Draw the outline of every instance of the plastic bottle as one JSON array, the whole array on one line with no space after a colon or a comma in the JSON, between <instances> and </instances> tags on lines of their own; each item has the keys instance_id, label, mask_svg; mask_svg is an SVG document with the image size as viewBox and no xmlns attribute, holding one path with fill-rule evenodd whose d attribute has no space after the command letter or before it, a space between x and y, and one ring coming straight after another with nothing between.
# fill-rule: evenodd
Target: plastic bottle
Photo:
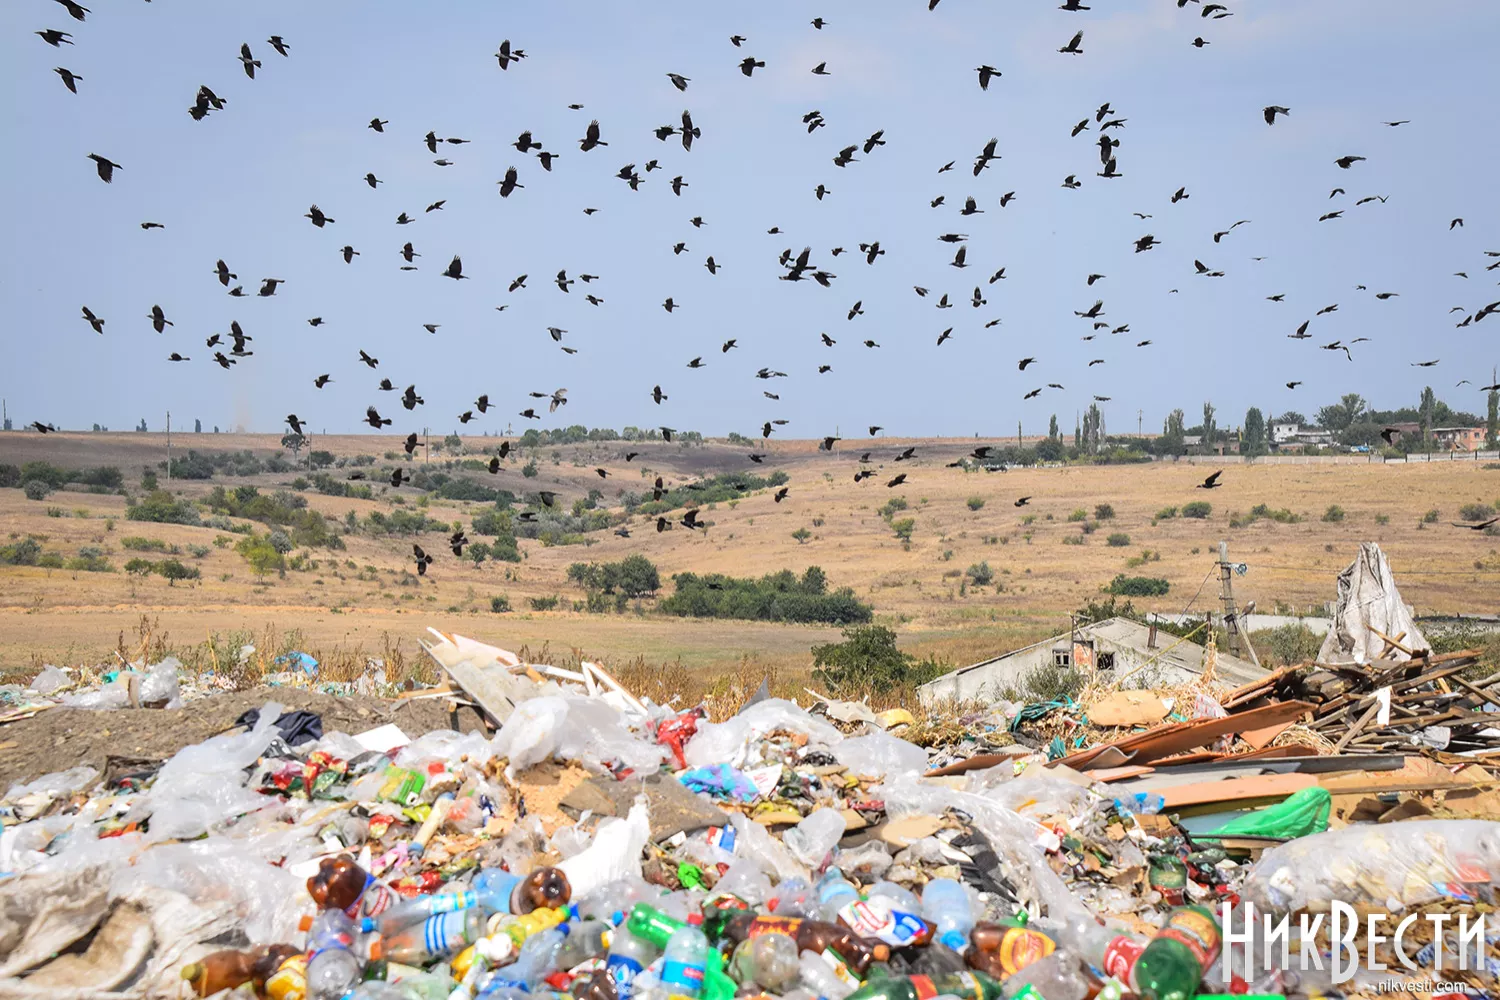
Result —
<instances>
[{"instance_id":1,"label":"plastic bottle","mask_svg":"<svg viewBox=\"0 0 1500 1000\"><path fill-rule=\"evenodd\" d=\"M359 982L365 964L347 947L333 946L314 952L308 960L306 978L308 1000L339 1000Z\"/></svg>"},{"instance_id":2,"label":"plastic bottle","mask_svg":"<svg viewBox=\"0 0 1500 1000\"><path fill-rule=\"evenodd\" d=\"M818 917L825 921L831 922L837 919L838 911L848 904L861 898L857 886L845 877L838 867L829 867L815 886L815 898Z\"/></svg>"},{"instance_id":3,"label":"plastic bottle","mask_svg":"<svg viewBox=\"0 0 1500 1000\"><path fill-rule=\"evenodd\" d=\"M264 988L264 995L272 1000L305 1000L307 989L307 957L299 953L285 960L271 976L267 978Z\"/></svg>"},{"instance_id":4,"label":"plastic bottle","mask_svg":"<svg viewBox=\"0 0 1500 1000\"><path fill-rule=\"evenodd\" d=\"M661 982L669 991L671 995L687 997L694 1000L703 994L709 947L708 939L700 928L701 918L694 915L687 924L676 929L669 938L664 949Z\"/></svg>"},{"instance_id":5,"label":"plastic bottle","mask_svg":"<svg viewBox=\"0 0 1500 1000\"><path fill-rule=\"evenodd\" d=\"M419 924L413 924L382 937L380 943L380 956L390 961L419 965L425 964L436 958L451 954L476 941L483 933L486 919L477 908L463 910L433 915Z\"/></svg>"},{"instance_id":6,"label":"plastic bottle","mask_svg":"<svg viewBox=\"0 0 1500 1000\"><path fill-rule=\"evenodd\" d=\"M1056 950L1057 940L1038 929L1027 926L1023 910L1021 918L997 922L983 922L975 925L970 934L970 948L965 957L969 966L1002 981L1029 965L1051 954Z\"/></svg>"},{"instance_id":7,"label":"plastic bottle","mask_svg":"<svg viewBox=\"0 0 1500 1000\"><path fill-rule=\"evenodd\" d=\"M633 991L635 978L654 961L659 951L649 940L634 933L627 926L616 929L611 935L608 956L606 962L606 971L613 983L616 995L621 1000L629 997Z\"/></svg>"},{"instance_id":8,"label":"plastic bottle","mask_svg":"<svg viewBox=\"0 0 1500 1000\"><path fill-rule=\"evenodd\" d=\"M286 959L302 951L297 946L277 944L248 950L228 949L217 951L183 967L181 974L199 997L207 997L222 990L231 989L250 982L258 990Z\"/></svg>"},{"instance_id":9,"label":"plastic bottle","mask_svg":"<svg viewBox=\"0 0 1500 1000\"><path fill-rule=\"evenodd\" d=\"M797 876L779 882L768 906L770 912L778 916L805 918L817 915L817 893L807 880Z\"/></svg>"},{"instance_id":10,"label":"plastic bottle","mask_svg":"<svg viewBox=\"0 0 1500 1000\"><path fill-rule=\"evenodd\" d=\"M899 910L916 914L920 914L920 902L916 894L896 883L884 880L880 880L873 883L865 892L865 899L885 898L889 900L893 908Z\"/></svg>"},{"instance_id":11,"label":"plastic bottle","mask_svg":"<svg viewBox=\"0 0 1500 1000\"><path fill-rule=\"evenodd\" d=\"M480 906L490 913L526 914L538 908L567 906L571 898L571 887L564 872L554 867L541 867L524 876L519 876L500 868L484 868L474 878L470 887L478 894Z\"/></svg>"},{"instance_id":12,"label":"plastic bottle","mask_svg":"<svg viewBox=\"0 0 1500 1000\"><path fill-rule=\"evenodd\" d=\"M822 955L805 949L799 955L799 973L801 983L826 1000L841 1000L859 988L859 980L841 963L828 961Z\"/></svg>"},{"instance_id":13,"label":"plastic bottle","mask_svg":"<svg viewBox=\"0 0 1500 1000\"><path fill-rule=\"evenodd\" d=\"M489 918L489 930L490 934L501 933L507 935L517 949L531 936L542 931L560 924L567 920L570 911L564 909L543 907L522 915L497 914Z\"/></svg>"},{"instance_id":14,"label":"plastic bottle","mask_svg":"<svg viewBox=\"0 0 1500 1000\"><path fill-rule=\"evenodd\" d=\"M594 919L584 919L570 924L567 938L557 957L557 967L566 970L572 969L584 962L606 953L610 947L611 927L603 921Z\"/></svg>"},{"instance_id":15,"label":"plastic bottle","mask_svg":"<svg viewBox=\"0 0 1500 1000\"><path fill-rule=\"evenodd\" d=\"M358 928L352 919L341 909L328 909L311 916L304 916L299 923L300 928L308 933L305 950L310 953L330 948L352 949Z\"/></svg>"},{"instance_id":16,"label":"plastic bottle","mask_svg":"<svg viewBox=\"0 0 1500 1000\"><path fill-rule=\"evenodd\" d=\"M1215 915L1204 907L1190 906L1173 911L1136 961L1131 987L1144 1000L1185 1000L1195 994L1205 971L1217 957L1221 946L1221 930Z\"/></svg>"},{"instance_id":17,"label":"plastic bottle","mask_svg":"<svg viewBox=\"0 0 1500 1000\"><path fill-rule=\"evenodd\" d=\"M1087 1000L1093 989L1093 984L1080 967L1077 957L1069 953L1054 950L1053 953L1031 964L1004 980L1002 987L1004 998L1026 1000Z\"/></svg>"},{"instance_id":18,"label":"plastic bottle","mask_svg":"<svg viewBox=\"0 0 1500 1000\"><path fill-rule=\"evenodd\" d=\"M320 908L345 910L352 916L368 887L375 882L373 877L356 863L354 857L347 855L323 859L316 874L308 878L306 884L309 895Z\"/></svg>"},{"instance_id":19,"label":"plastic bottle","mask_svg":"<svg viewBox=\"0 0 1500 1000\"><path fill-rule=\"evenodd\" d=\"M1135 964L1148 942L1136 936L1112 930L1087 915L1082 915L1064 925L1044 925L1048 934L1066 950L1077 955L1091 967L1107 976L1127 985L1131 983Z\"/></svg>"},{"instance_id":20,"label":"plastic bottle","mask_svg":"<svg viewBox=\"0 0 1500 1000\"><path fill-rule=\"evenodd\" d=\"M486 978L480 993L492 991L501 986L518 989L529 992L557 967L557 957L569 935L569 925L563 924L538 933L527 939L513 963L495 970Z\"/></svg>"},{"instance_id":21,"label":"plastic bottle","mask_svg":"<svg viewBox=\"0 0 1500 1000\"><path fill-rule=\"evenodd\" d=\"M885 943L866 940L857 936L847 926L827 922L801 920L793 918L760 916L750 912L719 912L712 915L711 933L717 937L735 943L763 934L780 932L796 940L799 951L809 950L832 961L839 960L862 976L873 961L884 961L890 957L890 947Z\"/></svg>"},{"instance_id":22,"label":"plastic bottle","mask_svg":"<svg viewBox=\"0 0 1500 1000\"><path fill-rule=\"evenodd\" d=\"M991 977L979 972L965 972L950 976L931 978L923 976L873 978L862 987L849 995L848 1000L929 1000L938 995L952 996L962 1000L998 1000L1002 995L1001 985Z\"/></svg>"},{"instance_id":23,"label":"plastic bottle","mask_svg":"<svg viewBox=\"0 0 1500 1000\"><path fill-rule=\"evenodd\" d=\"M891 897L887 895L876 895L865 901L851 902L839 911L839 923L847 927L860 938L879 940L892 947L924 946L934 938L935 926L914 913L896 908Z\"/></svg>"},{"instance_id":24,"label":"plastic bottle","mask_svg":"<svg viewBox=\"0 0 1500 1000\"><path fill-rule=\"evenodd\" d=\"M796 982L799 976L799 953L795 940L782 933L769 933L745 940L737 946L729 964L730 975L742 986L751 983L770 993L779 995Z\"/></svg>"},{"instance_id":25,"label":"plastic bottle","mask_svg":"<svg viewBox=\"0 0 1500 1000\"><path fill-rule=\"evenodd\" d=\"M389 907L379 917L362 919L361 928L366 933L377 930L383 935L388 935L403 928L422 921L433 915L464 910L478 905L478 894L473 891L452 893L438 893L418 896Z\"/></svg>"},{"instance_id":26,"label":"plastic bottle","mask_svg":"<svg viewBox=\"0 0 1500 1000\"><path fill-rule=\"evenodd\" d=\"M937 939L955 952L963 952L969 945L968 937L975 924L972 909L972 903L963 885L952 879L938 878L931 881L924 887L921 899L922 915L935 926Z\"/></svg>"}]
</instances>

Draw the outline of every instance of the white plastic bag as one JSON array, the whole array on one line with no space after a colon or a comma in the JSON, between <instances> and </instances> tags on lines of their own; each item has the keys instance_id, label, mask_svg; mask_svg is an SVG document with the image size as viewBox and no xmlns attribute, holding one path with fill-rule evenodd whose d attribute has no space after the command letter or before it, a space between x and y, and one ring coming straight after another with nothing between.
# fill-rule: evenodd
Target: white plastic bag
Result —
<instances>
[{"instance_id":1,"label":"white plastic bag","mask_svg":"<svg viewBox=\"0 0 1500 1000\"><path fill-rule=\"evenodd\" d=\"M846 819L840 811L832 808L820 808L815 810L794 827L784 832L782 839L783 844L800 862L812 869L817 869L843 836L847 827Z\"/></svg>"},{"instance_id":2,"label":"white plastic bag","mask_svg":"<svg viewBox=\"0 0 1500 1000\"><path fill-rule=\"evenodd\" d=\"M28 686L31 691L44 696L49 695L71 682L67 672L51 664L47 664Z\"/></svg>"},{"instance_id":3,"label":"white plastic bag","mask_svg":"<svg viewBox=\"0 0 1500 1000\"><path fill-rule=\"evenodd\" d=\"M845 739L831 749L837 760L856 775L862 777L883 778L889 775L907 773L919 776L927 769L928 755L925 749L883 731L878 730L866 735Z\"/></svg>"},{"instance_id":4,"label":"white plastic bag","mask_svg":"<svg viewBox=\"0 0 1500 1000\"><path fill-rule=\"evenodd\" d=\"M169 656L148 668L141 682L139 696L142 704L165 702L168 709L180 708L182 704L178 672L183 663L174 656Z\"/></svg>"},{"instance_id":5,"label":"white plastic bag","mask_svg":"<svg viewBox=\"0 0 1500 1000\"><path fill-rule=\"evenodd\" d=\"M748 708L723 723L701 722L694 737L686 744L684 754L686 762L690 767L704 767L726 762L738 765L743 761L748 743L774 730L785 730L807 736L810 742L832 747L843 740L842 734L826 722L813 717L793 702L783 699L767 699Z\"/></svg>"},{"instance_id":6,"label":"white plastic bag","mask_svg":"<svg viewBox=\"0 0 1500 1000\"><path fill-rule=\"evenodd\" d=\"M137 806L150 814L149 841L194 838L229 819L280 802L247 789L244 770L256 762L277 735L274 722L282 715L282 705L269 701L260 711L256 725L246 733L217 736L181 750L162 766L150 791Z\"/></svg>"},{"instance_id":7,"label":"white plastic bag","mask_svg":"<svg viewBox=\"0 0 1500 1000\"><path fill-rule=\"evenodd\" d=\"M575 855L559 862L557 866L568 877L574 901L582 900L610 883L641 877L641 854L650 836L649 809L644 795L639 795L625 819L611 818L601 822L590 845Z\"/></svg>"},{"instance_id":8,"label":"white plastic bag","mask_svg":"<svg viewBox=\"0 0 1500 1000\"><path fill-rule=\"evenodd\" d=\"M556 748L561 728L567 717L569 705L561 696L546 696L529 699L517 706L490 744L496 756L508 758L506 773L510 777L548 758Z\"/></svg>"}]
</instances>

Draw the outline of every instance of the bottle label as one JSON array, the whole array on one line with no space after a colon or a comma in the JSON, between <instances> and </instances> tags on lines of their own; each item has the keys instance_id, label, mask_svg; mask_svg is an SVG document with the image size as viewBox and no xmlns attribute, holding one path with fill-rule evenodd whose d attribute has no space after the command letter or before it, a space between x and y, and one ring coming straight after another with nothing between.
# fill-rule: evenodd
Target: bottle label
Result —
<instances>
[{"instance_id":1,"label":"bottle label","mask_svg":"<svg viewBox=\"0 0 1500 1000\"><path fill-rule=\"evenodd\" d=\"M939 991L930 976L914 975L909 978L917 1000L932 1000L939 995Z\"/></svg>"},{"instance_id":2,"label":"bottle label","mask_svg":"<svg viewBox=\"0 0 1500 1000\"><path fill-rule=\"evenodd\" d=\"M612 954L607 958L606 971L615 984L618 996L622 998L627 997L632 993L635 979L643 970L642 964L630 956L623 954Z\"/></svg>"},{"instance_id":3,"label":"bottle label","mask_svg":"<svg viewBox=\"0 0 1500 1000\"><path fill-rule=\"evenodd\" d=\"M463 913L443 912L428 917L423 923L423 943L427 951L432 954L443 954L464 943L465 921Z\"/></svg>"},{"instance_id":4,"label":"bottle label","mask_svg":"<svg viewBox=\"0 0 1500 1000\"><path fill-rule=\"evenodd\" d=\"M730 853L734 852L737 840L737 832L733 827L729 826L711 828L707 833L706 839L708 844Z\"/></svg>"},{"instance_id":5,"label":"bottle label","mask_svg":"<svg viewBox=\"0 0 1500 1000\"><path fill-rule=\"evenodd\" d=\"M440 893L429 897L428 906L428 912L433 915L465 910L477 906L477 895L473 890L456 893Z\"/></svg>"},{"instance_id":6,"label":"bottle label","mask_svg":"<svg viewBox=\"0 0 1500 1000\"><path fill-rule=\"evenodd\" d=\"M1131 982L1131 973L1138 958L1144 949L1145 942L1134 939L1127 935L1119 935L1108 944L1103 955L1102 970L1107 976L1112 977L1123 983Z\"/></svg>"},{"instance_id":7,"label":"bottle label","mask_svg":"<svg viewBox=\"0 0 1500 1000\"><path fill-rule=\"evenodd\" d=\"M883 898L867 901L850 902L839 911L839 919L858 936L875 939L895 947L901 947L919 943L931 937L931 926L916 915L893 909Z\"/></svg>"},{"instance_id":8,"label":"bottle label","mask_svg":"<svg viewBox=\"0 0 1500 1000\"><path fill-rule=\"evenodd\" d=\"M672 992L680 992L692 997L698 996L702 991L706 968L702 965L691 964L678 960L664 962L661 975L661 983L672 988Z\"/></svg>"},{"instance_id":9,"label":"bottle label","mask_svg":"<svg viewBox=\"0 0 1500 1000\"><path fill-rule=\"evenodd\" d=\"M759 916L749 924L746 937L755 937L770 933L780 933L795 939L802 921L798 918L767 916Z\"/></svg>"},{"instance_id":10,"label":"bottle label","mask_svg":"<svg viewBox=\"0 0 1500 1000\"><path fill-rule=\"evenodd\" d=\"M1221 942L1220 929L1212 915L1197 909L1187 908L1174 911L1156 937L1178 942L1189 949L1200 968L1207 969L1218 955Z\"/></svg>"},{"instance_id":11,"label":"bottle label","mask_svg":"<svg viewBox=\"0 0 1500 1000\"><path fill-rule=\"evenodd\" d=\"M1010 1000L1045 1000L1043 994L1032 984L1028 983L1019 990Z\"/></svg>"},{"instance_id":12,"label":"bottle label","mask_svg":"<svg viewBox=\"0 0 1500 1000\"><path fill-rule=\"evenodd\" d=\"M304 1000L307 986L306 979L307 957L298 955L287 959L275 973L265 981L265 993L272 1000Z\"/></svg>"},{"instance_id":13,"label":"bottle label","mask_svg":"<svg viewBox=\"0 0 1500 1000\"><path fill-rule=\"evenodd\" d=\"M1045 934L1024 928L1013 927L1007 929L1001 939L997 952L998 962L1007 975L1011 975L1053 953L1056 947L1055 942Z\"/></svg>"}]
</instances>

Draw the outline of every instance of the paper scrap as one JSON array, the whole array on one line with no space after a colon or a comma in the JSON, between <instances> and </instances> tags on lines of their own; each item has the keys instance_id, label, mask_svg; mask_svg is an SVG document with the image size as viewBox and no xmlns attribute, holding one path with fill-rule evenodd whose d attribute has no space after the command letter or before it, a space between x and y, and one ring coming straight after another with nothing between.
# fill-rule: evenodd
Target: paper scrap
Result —
<instances>
[{"instance_id":1,"label":"paper scrap","mask_svg":"<svg viewBox=\"0 0 1500 1000\"><path fill-rule=\"evenodd\" d=\"M353 736L354 741L368 751L383 753L406 745L412 742L396 724L387 724Z\"/></svg>"}]
</instances>

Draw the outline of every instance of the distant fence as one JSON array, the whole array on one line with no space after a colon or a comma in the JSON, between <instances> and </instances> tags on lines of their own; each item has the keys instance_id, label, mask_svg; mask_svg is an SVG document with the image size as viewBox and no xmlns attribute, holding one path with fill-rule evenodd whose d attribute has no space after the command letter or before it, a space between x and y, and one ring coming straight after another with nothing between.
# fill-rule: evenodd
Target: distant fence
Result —
<instances>
[{"instance_id":1,"label":"distant fence","mask_svg":"<svg viewBox=\"0 0 1500 1000\"><path fill-rule=\"evenodd\" d=\"M1386 458L1377 454L1320 455L1267 455L1250 458L1240 455L1207 455L1155 456L1153 460L1159 462L1226 465L1235 464L1341 465L1354 464L1420 464L1454 462L1475 462L1500 460L1500 451L1476 451L1470 452L1415 453L1398 458Z\"/></svg>"}]
</instances>

